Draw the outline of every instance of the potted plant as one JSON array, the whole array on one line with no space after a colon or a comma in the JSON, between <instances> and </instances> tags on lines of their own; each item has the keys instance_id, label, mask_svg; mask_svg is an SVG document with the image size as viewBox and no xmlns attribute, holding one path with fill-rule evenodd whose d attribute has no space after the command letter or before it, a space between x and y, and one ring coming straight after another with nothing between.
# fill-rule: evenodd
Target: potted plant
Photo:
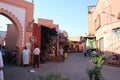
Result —
<instances>
[{"instance_id":1,"label":"potted plant","mask_svg":"<svg viewBox=\"0 0 120 80\"><path fill-rule=\"evenodd\" d=\"M90 80L94 79L93 78L94 73L94 69L87 69L87 73L89 77Z\"/></svg>"},{"instance_id":2,"label":"potted plant","mask_svg":"<svg viewBox=\"0 0 120 80\"><path fill-rule=\"evenodd\" d=\"M105 61L104 60L105 56L103 54L101 55L93 55L91 62L95 64L95 65L96 66L91 69L87 69L87 73L89 77L90 80L101 80L102 76L102 75L101 71Z\"/></svg>"}]
</instances>

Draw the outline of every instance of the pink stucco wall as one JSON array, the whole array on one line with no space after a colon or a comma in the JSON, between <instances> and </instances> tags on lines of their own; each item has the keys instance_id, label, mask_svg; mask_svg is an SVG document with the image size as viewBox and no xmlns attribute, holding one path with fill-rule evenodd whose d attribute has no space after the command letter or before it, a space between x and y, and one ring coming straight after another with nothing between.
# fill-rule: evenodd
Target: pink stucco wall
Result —
<instances>
[{"instance_id":1,"label":"pink stucco wall","mask_svg":"<svg viewBox=\"0 0 120 80\"><path fill-rule=\"evenodd\" d=\"M57 24L55 24L54 25L53 20L48 19L38 18L38 20L36 22L41 25L47 26L51 28L56 28L58 31L59 25Z\"/></svg>"},{"instance_id":2,"label":"pink stucco wall","mask_svg":"<svg viewBox=\"0 0 120 80\"><path fill-rule=\"evenodd\" d=\"M0 10L0 14L2 14L2 15L7 17L8 18L15 24L19 35L18 36L19 38L17 46L19 47L20 52L21 52L23 46L25 46L28 42L29 44L29 40L32 35L32 27L33 27L32 25L34 9L34 4L26 1L24 0L13 0L15 1L9 0L0 0L0 8L1 6ZM17 61L19 65L21 62L21 53L19 53L17 56Z\"/></svg>"},{"instance_id":3,"label":"pink stucco wall","mask_svg":"<svg viewBox=\"0 0 120 80\"><path fill-rule=\"evenodd\" d=\"M120 0L98 0L98 1L94 10L92 14L91 12L92 18L92 22L90 23L88 28L92 28L91 32L92 31L95 34L96 38L97 42L98 40L97 44L98 49L102 48L102 52L103 51L106 53L115 53L119 54L120 52L120 43L119 43L120 41L115 32L114 33L112 29L115 28L119 27L120 26L120 22L117 17L120 12L120 8L119 6ZM103 39L102 44L100 44L100 39ZM90 17L89 14L88 16Z\"/></svg>"}]
</instances>

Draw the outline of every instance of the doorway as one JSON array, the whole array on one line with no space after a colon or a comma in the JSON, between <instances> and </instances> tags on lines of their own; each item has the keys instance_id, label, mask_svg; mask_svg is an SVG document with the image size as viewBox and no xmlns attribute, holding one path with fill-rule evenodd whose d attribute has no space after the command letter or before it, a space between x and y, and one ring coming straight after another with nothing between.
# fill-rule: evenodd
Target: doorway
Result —
<instances>
[{"instance_id":1,"label":"doorway","mask_svg":"<svg viewBox=\"0 0 120 80\"><path fill-rule=\"evenodd\" d=\"M15 63L17 63L19 59L19 55L16 49L17 49L21 46L18 45L20 45L19 42L20 37L19 33L20 35L17 25L16 26L15 21L10 17L4 13L0 12L0 20L1 18L0 23L0 34L1 32L0 37L0 41L1 49L4 48L5 50L5 57L4 62Z\"/></svg>"}]
</instances>

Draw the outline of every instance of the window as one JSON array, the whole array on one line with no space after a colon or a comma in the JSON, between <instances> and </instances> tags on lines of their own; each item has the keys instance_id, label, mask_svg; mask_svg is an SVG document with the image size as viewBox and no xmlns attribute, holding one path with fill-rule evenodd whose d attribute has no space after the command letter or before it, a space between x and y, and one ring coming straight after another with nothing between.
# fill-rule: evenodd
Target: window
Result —
<instances>
[{"instance_id":1,"label":"window","mask_svg":"<svg viewBox=\"0 0 120 80\"><path fill-rule=\"evenodd\" d=\"M104 38L100 38L99 41L99 48L101 52L102 54L104 50Z\"/></svg>"},{"instance_id":2,"label":"window","mask_svg":"<svg viewBox=\"0 0 120 80\"><path fill-rule=\"evenodd\" d=\"M95 20L94 23L94 29L96 30L101 26L100 19L100 13Z\"/></svg>"}]
</instances>

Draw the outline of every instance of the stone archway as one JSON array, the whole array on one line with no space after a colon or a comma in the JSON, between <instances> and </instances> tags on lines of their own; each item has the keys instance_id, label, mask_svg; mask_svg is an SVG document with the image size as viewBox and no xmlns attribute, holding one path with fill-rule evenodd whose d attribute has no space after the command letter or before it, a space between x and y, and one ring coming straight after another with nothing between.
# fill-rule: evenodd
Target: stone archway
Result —
<instances>
[{"instance_id":1,"label":"stone archway","mask_svg":"<svg viewBox=\"0 0 120 80\"><path fill-rule=\"evenodd\" d=\"M18 21L17 17L14 16L16 15L14 15L10 12L9 11L4 9L5 8L1 8L0 10L0 14L4 15L5 16L11 20L15 25L17 29L15 29L19 31L17 31L19 35L18 38L17 44L20 52L17 54L17 63L20 64L21 58L21 53L20 53L22 49L22 38L23 40L22 36L23 30L22 32L22 27L19 20Z\"/></svg>"}]
</instances>

